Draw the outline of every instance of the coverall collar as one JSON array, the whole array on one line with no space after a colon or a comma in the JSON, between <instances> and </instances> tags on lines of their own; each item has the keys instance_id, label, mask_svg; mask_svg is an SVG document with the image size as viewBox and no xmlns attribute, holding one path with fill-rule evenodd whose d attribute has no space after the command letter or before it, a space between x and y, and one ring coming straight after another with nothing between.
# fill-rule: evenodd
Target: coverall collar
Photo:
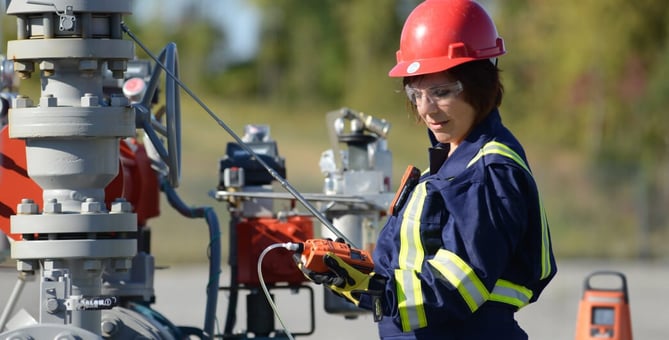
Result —
<instances>
[{"instance_id":1,"label":"coverall collar","mask_svg":"<svg viewBox=\"0 0 669 340\"><path fill-rule=\"evenodd\" d=\"M430 176L438 173L438 177L444 179L451 179L464 170L469 162L490 137L495 135L495 131L501 124L501 118L498 109L496 108L488 114L486 118L479 123L460 144L450 157L447 156L451 146L437 142L430 130L429 135L433 145L429 150L430 172Z\"/></svg>"}]
</instances>

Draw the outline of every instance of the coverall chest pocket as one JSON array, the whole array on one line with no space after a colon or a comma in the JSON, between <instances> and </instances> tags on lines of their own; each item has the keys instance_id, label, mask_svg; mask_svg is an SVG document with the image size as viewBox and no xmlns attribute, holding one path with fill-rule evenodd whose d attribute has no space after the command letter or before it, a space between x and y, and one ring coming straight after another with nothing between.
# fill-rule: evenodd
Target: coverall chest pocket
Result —
<instances>
[{"instance_id":1,"label":"coverall chest pocket","mask_svg":"<svg viewBox=\"0 0 669 340\"><path fill-rule=\"evenodd\" d=\"M448 219L449 213L440 194L436 193L428 194L425 198L423 208L420 217L420 225L419 223L421 241L423 245L426 255L434 255L442 246L442 233Z\"/></svg>"}]
</instances>

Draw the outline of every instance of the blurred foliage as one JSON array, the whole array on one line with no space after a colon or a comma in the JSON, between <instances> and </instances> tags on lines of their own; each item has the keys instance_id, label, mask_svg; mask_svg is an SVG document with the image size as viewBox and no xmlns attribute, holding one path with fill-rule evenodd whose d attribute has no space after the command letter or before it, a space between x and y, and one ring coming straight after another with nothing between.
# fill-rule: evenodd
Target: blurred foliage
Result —
<instances>
[{"instance_id":1,"label":"blurred foliage","mask_svg":"<svg viewBox=\"0 0 669 340\"><path fill-rule=\"evenodd\" d=\"M505 121L526 146L549 213L556 250L560 256L668 256L666 245L669 220L664 212L669 202L668 116L665 112L669 99L669 2L661 0L595 0L589 1L508 0L483 2L493 16L508 51L500 60L506 92L501 111ZM387 71L394 65L402 24L409 11L419 2L414 0L320 0L254 0L262 14L260 50L254 59L220 68L218 51L232 32L223 31L206 12L207 1L192 2L175 23L162 20L158 9L150 19L138 22L133 15L125 18L130 27L155 54L168 42L175 41L179 46L181 77L201 95L217 103L213 107L243 115L234 117L239 132L244 121L262 120L287 130L285 135L273 127L274 137L298 140L282 145L282 150L302 150L309 135L326 145L322 125L303 131L314 115L343 106L381 115L401 131L388 139L400 170L408 163L423 159L422 150L428 145L421 128L413 125L399 91L401 80L388 78ZM215 137L199 134L197 139L222 149ZM14 33L5 19L2 24L5 37ZM215 176L215 164L211 168L196 173L201 176L208 171ZM315 170L312 183L318 183L320 174ZM185 144L192 137L184 133ZM138 57L145 57L138 47ZM199 162L184 167L198 167Z\"/></svg>"}]
</instances>

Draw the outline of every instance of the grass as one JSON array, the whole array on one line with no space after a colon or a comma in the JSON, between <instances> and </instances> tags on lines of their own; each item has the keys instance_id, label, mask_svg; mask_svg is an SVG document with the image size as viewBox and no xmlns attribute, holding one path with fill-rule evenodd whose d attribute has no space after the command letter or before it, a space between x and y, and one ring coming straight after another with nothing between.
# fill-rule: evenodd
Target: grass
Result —
<instances>
[{"instance_id":1,"label":"grass","mask_svg":"<svg viewBox=\"0 0 669 340\"><path fill-rule=\"evenodd\" d=\"M664 242L669 236L663 227L645 231L640 229L638 212L634 206L634 185L622 180L618 186L604 193L596 184L585 157L577 152L534 143L532 138L518 132L519 137L524 144L548 214L555 253L562 258L586 256L604 258L625 258L636 257L645 252L657 256L668 256ZM245 124L270 124L272 137L277 141L280 154L286 158L287 180L301 192L321 192L323 179L318 164L321 152L330 148L325 125L325 113L339 107L319 107L295 110L291 108L210 98L203 101L233 130L241 136ZM186 99L182 99L184 108L182 113L183 135L182 182L178 190L188 205L197 206L204 205L214 207L221 221L222 237L224 247L223 254L227 256L228 224L226 205L207 196L208 191L214 189L218 180L218 162L224 154L225 145L234 140L202 110ZM206 260L208 240L207 228L203 220L191 220L180 216L163 201L161 216L150 221L153 231L153 250L159 265ZM397 113L386 118L393 124L388 139L389 148L393 153L394 183L397 183L406 166L413 163L424 170L427 157L419 148L427 146L425 128L415 125L402 108Z\"/></svg>"},{"instance_id":2,"label":"grass","mask_svg":"<svg viewBox=\"0 0 669 340\"><path fill-rule=\"evenodd\" d=\"M641 219L635 197L634 181L623 178L605 192L596 184L597 174L588 169L588 159L576 152L534 142L541 139L526 134L516 133L524 144L548 214L555 253L562 258L586 256L604 258L628 258L648 254L657 257L666 257L669 253L665 246L669 231L659 227L644 229L639 227ZM202 99L228 127L241 137L245 124L266 124L270 126L273 139L277 141L280 153L286 160L287 180L302 193L322 192L323 177L318 164L322 152L330 148L325 123L325 113L340 108L320 106L296 108L285 106L277 106L255 101L237 101L210 96ZM218 184L219 160L224 156L226 144L235 140L190 98L182 94L182 181L177 191L188 206L211 206L216 210L222 231L223 255L227 257L229 237L227 204L213 200L208 194ZM159 266L206 261L208 250L208 232L205 220L182 217L161 197L161 215L148 221L152 231L152 251ZM424 170L427 159L426 153L419 149L427 147L425 128L417 125L407 115L401 105L397 112L377 117L386 119L393 124L387 142L393 154L394 185L398 182L406 166L411 163Z\"/></svg>"}]
</instances>

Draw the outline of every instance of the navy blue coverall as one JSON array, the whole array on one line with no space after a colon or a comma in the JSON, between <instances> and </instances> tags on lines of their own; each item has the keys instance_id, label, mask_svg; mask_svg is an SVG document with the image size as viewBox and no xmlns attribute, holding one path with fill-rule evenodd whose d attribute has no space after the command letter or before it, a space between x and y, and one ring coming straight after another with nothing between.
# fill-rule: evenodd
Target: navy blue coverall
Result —
<instances>
[{"instance_id":1,"label":"navy blue coverall","mask_svg":"<svg viewBox=\"0 0 669 340\"><path fill-rule=\"evenodd\" d=\"M430 150L430 168L424 172L403 205L390 216L380 233L373 255L375 272L388 279L381 298L384 317L378 324L380 338L385 339L514 339L528 339L513 317L519 308L535 301L556 272L557 268L552 251L549 229L537 188L521 145L508 129L504 127L498 111L494 110L477 126L447 159L449 145L435 144ZM368 295L362 294L360 307L371 308L372 301Z\"/></svg>"}]
</instances>

